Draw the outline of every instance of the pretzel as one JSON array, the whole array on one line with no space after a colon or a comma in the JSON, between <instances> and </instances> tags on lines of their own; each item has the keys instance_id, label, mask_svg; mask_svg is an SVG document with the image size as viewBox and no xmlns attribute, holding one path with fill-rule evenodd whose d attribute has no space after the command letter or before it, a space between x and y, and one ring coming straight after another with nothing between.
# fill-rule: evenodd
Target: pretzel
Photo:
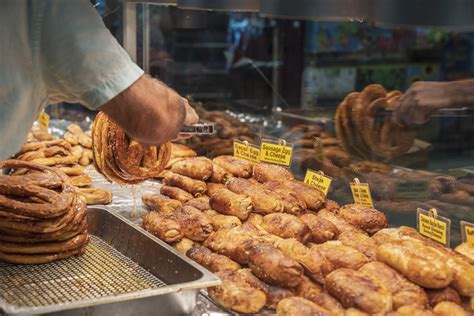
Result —
<instances>
[{"instance_id":1,"label":"pretzel","mask_svg":"<svg viewBox=\"0 0 474 316\"><path fill-rule=\"evenodd\" d=\"M120 184L131 184L138 183L150 178L156 177L163 171L171 156L171 145L168 143L158 147L154 146L146 146L128 137L123 130L107 117L104 113L100 112L95 119L93 133L92 132L94 165L99 173L103 174L110 181L116 182Z\"/></svg>"},{"instance_id":2,"label":"pretzel","mask_svg":"<svg viewBox=\"0 0 474 316\"><path fill-rule=\"evenodd\" d=\"M29 183L26 179L24 182L20 181L11 181L12 176L4 176L0 177L0 209L7 212L30 217L44 219L57 217L67 213L74 200L75 195L73 187L68 177L64 173L59 172L52 168L18 160L7 160L0 163L0 169L9 168L24 168L28 170L35 170L46 174L49 173L58 177L61 181L61 187L57 192L44 187L39 184ZM40 203L23 202L20 198L25 196L32 196L41 199Z\"/></svg>"},{"instance_id":3,"label":"pretzel","mask_svg":"<svg viewBox=\"0 0 474 316\"><path fill-rule=\"evenodd\" d=\"M32 254L59 253L75 249L79 246L83 245L87 242L88 238L87 231L82 233L64 241L55 242L39 243L30 245L26 245L19 243L0 241L0 253L27 254Z\"/></svg>"},{"instance_id":4,"label":"pretzel","mask_svg":"<svg viewBox=\"0 0 474 316\"><path fill-rule=\"evenodd\" d=\"M76 255L83 254L89 240L87 237L87 241L82 244L77 248L72 250L67 251L58 253L36 254L9 254L0 252L0 261L2 261L14 264L42 264L51 262L55 261Z\"/></svg>"},{"instance_id":5,"label":"pretzel","mask_svg":"<svg viewBox=\"0 0 474 316\"><path fill-rule=\"evenodd\" d=\"M67 126L68 131L74 135L77 139L79 143L80 144L84 147L88 148L92 148L92 142L91 138L87 136L81 128L81 127L76 124L71 124Z\"/></svg>"},{"instance_id":6,"label":"pretzel","mask_svg":"<svg viewBox=\"0 0 474 316\"><path fill-rule=\"evenodd\" d=\"M79 195L83 197L87 205L108 204L112 202L112 194L110 191L102 189L96 188L78 188L76 190Z\"/></svg>"},{"instance_id":7,"label":"pretzel","mask_svg":"<svg viewBox=\"0 0 474 316\"><path fill-rule=\"evenodd\" d=\"M88 186L92 184L92 178L89 176L85 174L80 175L72 176L70 177L71 183L72 185L76 187L84 187Z\"/></svg>"},{"instance_id":8,"label":"pretzel","mask_svg":"<svg viewBox=\"0 0 474 316\"><path fill-rule=\"evenodd\" d=\"M22 146L18 154L21 154L29 151L33 151L55 145L60 146L68 150L72 149L71 148L71 145L67 142L63 140L57 139L56 140L42 141L37 141L26 143Z\"/></svg>"}]
</instances>

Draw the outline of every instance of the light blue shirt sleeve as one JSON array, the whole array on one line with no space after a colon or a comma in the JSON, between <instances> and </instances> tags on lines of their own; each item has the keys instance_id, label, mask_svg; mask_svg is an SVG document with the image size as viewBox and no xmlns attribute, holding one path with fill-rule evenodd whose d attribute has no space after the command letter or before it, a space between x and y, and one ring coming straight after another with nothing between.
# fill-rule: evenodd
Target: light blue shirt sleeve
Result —
<instances>
[{"instance_id":1,"label":"light blue shirt sleeve","mask_svg":"<svg viewBox=\"0 0 474 316\"><path fill-rule=\"evenodd\" d=\"M87 0L48 0L45 5L41 19L39 35L40 35L39 45L41 72L48 96L49 103L63 101L80 103L91 109L96 109L126 89L145 73L131 59L104 25L99 14Z\"/></svg>"}]
</instances>

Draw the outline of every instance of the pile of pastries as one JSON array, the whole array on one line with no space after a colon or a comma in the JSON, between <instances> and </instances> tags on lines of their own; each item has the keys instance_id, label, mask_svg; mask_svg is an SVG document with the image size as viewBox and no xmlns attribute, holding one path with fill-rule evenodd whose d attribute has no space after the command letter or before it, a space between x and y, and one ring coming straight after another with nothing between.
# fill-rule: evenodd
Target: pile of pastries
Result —
<instances>
[{"instance_id":1,"label":"pile of pastries","mask_svg":"<svg viewBox=\"0 0 474 316\"><path fill-rule=\"evenodd\" d=\"M222 306L239 313L258 313L265 309L276 309L278 315L359 315L380 314L403 315L467 315L461 306L462 298L474 296L474 259L440 246L424 238L410 227L387 228L387 219L383 213L373 208L350 204L341 207L336 203L326 199L322 192L299 181L286 168L262 163L254 164L229 156L220 156L210 159L198 156L187 158L183 156L174 161L162 175L163 183L159 194L145 195L141 198L149 211L143 218L144 228L221 277L222 285L208 288L209 295Z\"/></svg>"},{"instance_id":2,"label":"pile of pastries","mask_svg":"<svg viewBox=\"0 0 474 316\"><path fill-rule=\"evenodd\" d=\"M91 188L92 180L90 176L86 174L84 168L88 166L92 161L91 156L92 152L90 148L92 145L91 138L77 125L71 124L67 127L68 131L64 134L65 139L59 139L49 134L47 130L35 125L32 129L27 141L20 149L18 153L13 157L16 159L54 168L63 172L69 177L72 184L87 204L107 204L111 202L112 198L112 193L107 190L96 188ZM20 168L13 171L13 175L18 176L25 175L30 172L28 169Z\"/></svg>"},{"instance_id":3,"label":"pile of pastries","mask_svg":"<svg viewBox=\"0 0 474 316\"><path fill-rule=\"evenodd\" d=\"M16 160L0 161L0 169L6 168L15 170L24 169L28 171L25 175L0 175L0 261L18 264L41 264L84 253L89 240L87 229L87 208L85 202L79 197L67 176L56 169L34 163Z\"/></svg>"},{"instance_id":4,"label":"pile of pastries","mask_svg":"<svg viewBox=\"0 0 474 316\"><path fill-rule=\"evenodd\" d=\"M393 110L402 94L400 91L386 91L383 86L376 84L370 84L364 88L361 92L353 92L346 96L337 109L335 119L336 134L342 148L353 155L365 159L387 161L407 153L413 145L416 133L414 129L399 125L393 122L390 113Z\"/></svg>"},{"instance_id":5,"label":"pile of pastries","mask_svg":"<svg viewBox=\"0 0 474 316\"><path fill-rule=\"evenodd\" d=\"M256 135L252 130L250 126L245 123L241 122L237 119L226 113L221 111L207 111L200 109L199 114L201 120L215 124L216 133L212 135L197 135L183 142L187 146L196 151L200 155L204 155L212 158L221 155L233 155L233 140L236 139L243 141L247 141L250 143L255 143Z\"/></svg>"}]
</instances>

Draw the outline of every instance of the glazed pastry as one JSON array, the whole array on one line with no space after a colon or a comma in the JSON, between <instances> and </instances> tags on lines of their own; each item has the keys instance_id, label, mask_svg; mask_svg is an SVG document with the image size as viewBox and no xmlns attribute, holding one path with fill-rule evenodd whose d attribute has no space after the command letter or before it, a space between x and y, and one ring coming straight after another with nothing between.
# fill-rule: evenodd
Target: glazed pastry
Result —
<instances>
[{"instance_id":1,"label":"glazed pastry","mask_svg":"<svg viewBox=\"0 0 474 316\"><path fill-rule=\"evenodd\" d=\"M211 210L212 211L207 211L205 212L209 217L211 221L214 231L216 231L222 229L226 229L241 226L241 222L238 217L234 216L220 214L216 212ZM210 212L215 212L215 214L214 214Z\"/></svg>"},{"instance_id":2,"label":"glazed pastry","mask_svg":"<svg viewBox=\"0 0 474 316\"><path fill-rule=\"evenodd\" d=\"M428 302L428 296L420 287L414 284L409 281L396 271L383 263L379 262L371 262L362 266L359 271L364 273L375 282L381 285L391 293L393 297L393 306L395 310L402 306L407 305L417 305L424 308Z\"/></svg>"},{"instance_id":3,"label":"glazed pastry","mask_svg":"<svg viewBox=\"0 0 474 316\"><path fill-rule=\"evenodd\" d=\"M452 288L450 287L445 287L447 288L439 289L427 289L426 292L428 296L430 306L433 307L442 302L448 301L460 305L461 303L461 299L459 293Z\"/></svg>"},{"instance_id":4,"label":"glazed pastry","mask_svg":"<svg viewBox=\"0 0 474 316\"><path fill-rule=\"evenodd\" d=\"M329 240L333 240L338 238L339 231L335 225L328 221L323 218L313 214L308 213L300 216L299 219L305 223L306 223L309 228L311 232L311 236L310 241L314 243L323 243Z\"/></svg>"},{"instance_id":5,"label":"glazed pastry","mask_svg":"<svg viewBox=\"0 0 474 316\"><path fill-rule=\"evenodd\" d=\"M226 188L224 184L218 183L207 183L207 189L206 194L210 197L216 192L222 189L224 189Z\"/></svg>"},{"instance_id":6,"label":"glazed pastry","mask_svg":"<svg viewBox=\"0 0 474 316\"><path fill-rule=\"evenodd\" d=\"M211 208L225 215L230 215L238 217L241 220L245 220L248 216L252 209L252 203L250 199L244 195L236 194L229 190L225 189L221 189L213 194L210 199L210 204Z\"/></svg>"},{"instance_id":7,"label":"glazed pastry","mask_svg":"<svg viewBox=\"0 0 474 316\"><path fill-rule=\"evenodd\" d=\"M257 163L253 168L253 178L262 183L270 181L276 181L293 180L294 178L293 174L287 169L281 166L271 164L263 163Z\"/></svg>"},{"instance_id":8,"label":"glazed pastry","mask_svg":"<svg viewBox=\"0 0 474 316\"><path fill-rule=\"evenodd\" d=\"M251 163L247 161L231 156L220 156L213 159L213 162L224 169L231 174L236 177L245 178L250 178L252 175L253 167Z\"/></svg>"},{"instance_id":9,"label":"glazed pastry","mask_svg":"<svg viewBox=\"0 0 474 316\"><path fill-rule=\"evenodd\" d=\"M202 157L194 157L192 158L186 158L176 162L171 167L171 171L175 173L189 177L198 180L205 181L211 177L213 172L213 165L211 161L206 158Z\"/></svg>"},{"instance_id":10,"label":"glazed pastry","mask_svg":"<svg viewBox=\"0 0 474 316\"><path fill-rule=\"evenodd\" d=\"M157 194L151 195L142 195L142 201L146 207L150 211L157 211L165 213L174 213L175 210L182 207L182 203L178 200L172 199L166 196Z\"/></svg>"},{"instance_id":11,"label":"glazed pastry","mask_svg":"<svg viewBox=\"0 0 474 316\"><path fill-rule=\"evenodd\" d=\"M239 178L232 178L227 184L227 188L233 192L238 194L242 194L247 196L251 199L253 207L253 211L266 215L267 214L282 212L284 208L283 202L274 195L269 191L264 189L262 185L253 183L247 179Z\"/></svg>"},{"instance_id":12,"label":"glazed pastry","mask_svg":"<svg viewBox=\"0 0 474 316\"><path fill-rule=\"evenodd\" d=\"M376 253L377 243L368 236L365 232L354 230L345 231L338 236L338 240L344 244L344 245L352 247L357 250L364 254L368 258L372 261L376 260Z\"/></svg>"},{"instance_id":13,"label":"glazed pastry","mask_svg":"<svg viewBox=\"0 0 474 316\"><path fill-rule=\"evenodd\" d=\"M281 300L277 307L277 316L292 316L296 315L301 316L330 316L334 314L319 305L308 300L300 297L291 297Z\"/></svg>"},{"instance_id":14,"label":"glazed pastry","mask_svg":"<svg viewBox=\"0 0 474 316\"><path fill-rule=\"evenodd\" d=\"M212 272L216 273L216 272L228 270L238 270L241 268L239 264L225 256L215 253L203 246L194 246L187 251L186 255L206 268Z\"/></svg>"},{"instance_id":15,"label":"glazed pastry","mask_svg":"<svg viewBox=\"0 0 474 316\"><path fill-rule=\"evenodd\" d=\"M381 229L385 228L387 225L387 220L385 216L382 212L376 210L370 207L353 204L349 204L342 207L338 210L338 215L342 217L346 221L350 224L363 230L370 234L374 233Z\"/></svg>"},{"instance_id":16,"label":"glazed pastry","mask_svg":"<svg viewBox=\"0 0 474 316\"><path fill-rule=\"evenodd\" d=\"M194 207L201 211L206 211L211 209L209 202L209 197L205 196L200 196L202 197L195 198L188 201L184 204L186 205Z\"/></svg>"},{"instance_id":17,"label":"glazed pastry","mask_svg":"<svg viewBox=\"0 0 474 316\"><path fill-rule=\"evenodd\" d=\"M279 183L279 185L275 184L271 188L280 188L284 190L292 191L299 199L305 203L308 209L318 211L325 201L325 197L323 192L300 181L292 180L294 181L284 181Z\"/></svg>"},{"instance_id":18,"label":"glazed pastry","mask_svg":"<svg viewBox=\"0 0 474 316\"><path fill-rule=\"evenodd\" d=\"M455 248L455 251L469 258L471 264L474 264L474 247L469 246L466 242L462 243Z\"/></svg>"},{"instance_id":19,"label":"glazed pastry","mask_svg":"<svg viewBox=\"0 0 474 316\"><path fill-rule=\"evenodd\" d=\"M325 286L329 293L339 300L345 308L354 307L371 314L388 312L392 310L392 297L390 294L384 287L373 281L363 273L355 270L342 268L334 271L326 277Z\"/></svg>"},{"instance_id":20,"label":"glazed pastry","mask_svg":"<svg viewBox=\"0 0 474 316\"><path fill-rule=\"evenodd\" d=\"M161 194L173 199L177 200L182 203L185 203L190 200L193 199L193 195L177 187L167 186L168 185L163 185L160 190Z\"/></svg>"},{"instance_id":21,"label":"glazed pastry","mask_svg":"<svg viewBox=\"0 0 474 316\"><path fill-rule=\"evenodd\" d=\"M311 280L304 276L299 284L296 289L296 296L302 297L315 303L326 309L332 313L339 315L344 315L344 308L335 298L330 295L324 290L322 286L311 281Z\"/></svg>"},{"instance_id":22,"label":"glazed pastry","mask_svg":"<svg viewBox=\"0 0 474 316\"><path fill-rule=\"evenodd\" d=\"M156 212L148 212L143 218L143 225L146 230L164 241L168 243L178 242L182 239L184 235L181 226L178 221L174 220L168 215Z\"/></svg>"},{"instance_id":23,"label":"glazed pastry","mask_svg":"<svg viewBox=\"0 0 474 316\"><path fill-rule=\"evenodd\" d=\"M326 259L330 261L334 269L347 268L357 270L362 266L370 261L366 256L352 247L346 246L339 241L328 241L324 243L317 245L312 245L311 248L317 249Z\"/></svg>"},{"instance_id":24,"label":"glazed pastry","mask_svg":"<svg viewBox=\"0 0 474 316\"><path fill-rule=\"evenodd\" d=\"M361 230L350 224L341 217L338 215L326 209L321 209L317 214L317 216L326 220L330 222L336 226L340 233L342 233L346 231L357 231L363 233L365 232Z\"/></svg>"},{"instance_id":25,"label":"glazed pastry","mask_svg":"<svg viewBox=\"0 0 474 316\"><path fill-rule=\"evenodd\" d=\"M222 271L215 274L222 280L222 284L218 286L208 288L208 292L211 298L217 302L222 306L230 309L236 312L247 314L258 313L265 305L266 301L266 297L265 293L251 286L239 277L235 271Z\"/></svg>"},{"instance_id":26,"label":"glazed pastry","mask_svg":"<svg viewBox=\"0 0 474 316\"><path fill-rule=\"evenodd\" d=\"M180 188L196 197L198 197L206 193L207 187L205 181L197 180L184 176L170 172L169 172L164 175L163 183L170 186L174 186Z\"/></svg>"},{"instance_id":27,"label":"glazed pastry","mask_svg":"<svg viewBox=\"0 0 474 316\"><path fill-rule=\"evenodd\" d=\"M231 177L232 179L232 174L226 171L225 169L213 162L213 171L211 176L209 179L210 182L217 183L226 183Z\"/></svg>"},{"instance_id":28,"label":"glazed pastry","mask_svg":"<svg viewBox=\"0 0 474 316\"><path fill-rule=\"evenodd\" d=\"M294 216L289 214L281 213L275 213L264 216L261 225L262 228L271 234L278 236L282 238L294 238L303 243L307 242L311 236L311 232L308 226L305 222Z\"/></svg>"},{"instance_id":29,"label":"glazed pastry","mask_svg":"<svg viewBox=\"0 0 474 316\"><path fill-rule=\"evenodd\" d=\"M433 310L436 316L468 316L469 314L460 306L451 302L445 301L444 301L435 306Z\"/></svg>"},{"instance_id":30,"label":"glazed pastry","mask_svg":"<svg viewBox=\"0 0 474 316\"><path fill-rule=\"evenodd\" d=\"M426 246L421 242L413 240L402 240L382 244L377 249L377 259L387 264L402 274L408 279L418 285L423 287L437 289L443 288L449 285L453 280L453 272L449 267L444 257L434 250Z\"/></svg>"},{"instance_id":31,"label":"glazed pastry","mask_svg":"<svg viewBox=\"0 0 474 316\"><path fill-rule=\"evenodd\" d=\"M183 234L188 238L195 241L202 241L206 240L209 235L213 232L211 221L207 215L195 208L191 206L184 206L181 208L176 210L174 214L176 218L182 228Z\"/></svg>"},{"instance_id":32,"label":"glazed pastry","mask_svg":"<svg viewBox=\"0 0 474 316\"><path fill-rule=\"evenodd\" d=\"M192 240L185 237L182 238L182 239L174 244L173 247L181 253L181 254L186 255L187 251L196 245L197 243Z\"/></svg>"},{"instance_id":33,"label":"glazed pastry","mask_svg":"<svg viewBox=\"0 0 474 316\"><path fill-rule=\"evenodd\" d=\"M272 246L262 245L257 245L259 246L252 247L249 252L249 266L253 273L262 280L270 284L285 287L295 287L301 280L303 273L303 268L296 262L286 256L280 251Z\"/></svg>"},{"instance_id":34,"label":"glazed pastry","mask_svg":"<svg viewBox=\"0 0 474 316\"><path fill-rule=\"evenodd\" d=\"M298 215L306 209L306 204L301 200L298 197L294 192L288 190L282 189L280 185L276 183L270 181L270 182L263 183L263 188L270 191L280 199L283 203L284 208L284 212L289 214Z\"/></svg>"},{"instance_id":35,"label":"glazed pastry","mask_svg":"<svg viewBox=\"0 0 474 316\"><path fill-rule=\"evenodd\" d=\"M100 204L104 205L108 204L112 202L112 194L110 191L98 188L77 188L76 191L79 195L83 196L85 200L87 205L96 205Z\"/></svg>"}]
</instances>

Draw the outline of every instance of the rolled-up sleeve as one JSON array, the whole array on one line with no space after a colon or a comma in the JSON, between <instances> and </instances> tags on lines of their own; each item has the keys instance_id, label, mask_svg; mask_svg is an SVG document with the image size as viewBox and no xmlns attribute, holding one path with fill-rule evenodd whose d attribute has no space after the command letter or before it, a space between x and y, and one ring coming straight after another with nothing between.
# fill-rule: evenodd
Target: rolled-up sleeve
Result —
<instances>
[{"instance_id":1,"label":"rolled-up sleeve","mask_svg":"<svg viewBox=\"0 0 474 316\"><path fill-rule=\"evenodd\" d=\"M126 89L143 75L143 70L136 65L104 25L99 14L87 0L51 0L44 8L41 25L40 50L41 71L50 99L55 101L78 102L91 109L96 109Z\"/></svg>"}]
</instances>

